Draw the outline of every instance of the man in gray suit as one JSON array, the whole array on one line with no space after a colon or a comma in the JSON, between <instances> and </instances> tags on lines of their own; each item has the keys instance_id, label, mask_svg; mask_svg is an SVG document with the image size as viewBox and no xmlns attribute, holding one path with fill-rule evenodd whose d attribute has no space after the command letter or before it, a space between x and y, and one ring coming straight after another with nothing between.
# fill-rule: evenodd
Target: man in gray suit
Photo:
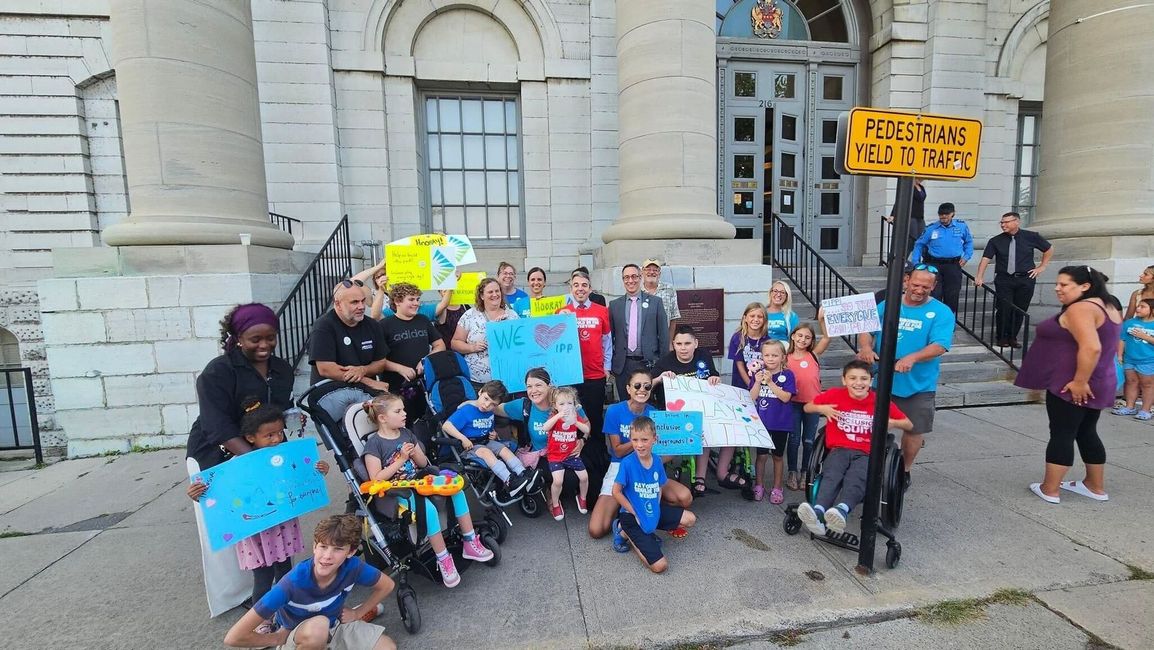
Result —
<instances>
[{"instance_id":1,"label":"man in gray suit","mask_svg":"<svg viewBox=\"0 0 1154 650\"><path fill-rule=\"evenodd\" d=\"M609 307L613 344L612 367L619 399L626 399L625 385L633 369L651 367L669 347L668 317L662 299L641 290L641 268L634 264L629 264L623 267L622 279L626 294L611 301Z\"/></svg>"}]
</instances>

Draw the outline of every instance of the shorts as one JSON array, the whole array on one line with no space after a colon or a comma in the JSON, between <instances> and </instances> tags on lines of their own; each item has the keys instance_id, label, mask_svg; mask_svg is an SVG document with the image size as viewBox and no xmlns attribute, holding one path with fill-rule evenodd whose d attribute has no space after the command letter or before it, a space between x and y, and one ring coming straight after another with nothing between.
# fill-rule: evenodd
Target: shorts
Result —
<instances>
[{"instance_id":1,"label":"shorts","mask_svg":"<svg viewBox=\"0 0 1154 650\"><path fill-rule=\"evenodd\" d=\"M922 434L931 432L933 428L935 412L935 392L920 392L907 397L892 396L892 401L911 421L913 425L912 434Z\"/></svg>"},{"instance_id":2,"label":"shorts","mask_svg":"<svg viewBox=\"0 0 1154 650\"><path fill-rule=\"evenodd\" d=\"M550 472L562 471L568 469L578 472L587 470L584 464L580 457L569 457L557 462L549 461L548 464Z\"/></svg>"},{"instance_id":3,"label":"shorts","mask_svg":"<svg viewBox=\"0 0 1154 650\"><path fill-rule=\"evenodd\" d=\"M786 450L787 441L790 434L788 431L772 431L768 431L774 446L772 450L760 447L756 448L756 455L761 456L772 454L775 457L782 458Z\"/></svg>"},{"instance_id":4,"label":"shorts","mask_svg":"<svg viewBox=\"0 0 1154 650\"><path fill-rule=\"evenodd\" d=\"M1123 370L1132 370L1141 375L1154 375L1154 362L1148 362L1144 363L1123 363Z\"/></svg>"},{"instance_id":5,"label":"shorts","mask_svg":"<svg viewBox=\"0 0 1154 650\"><path fill-rule=\"evenodd\" d=\"M386 631L384 627L358 620L350 623L341 623L330 630L330 638L327 648L331 650L358 650L371 649ZM295 650L297 645L294 639L294 633L290 633L285 644L278 646L278 650Z\"/></svg>"},{"instance_id":6,"label":"shorts","mask_svg":"<svg viewBox=\"0 0 1154 650\"><path fill-rule=\"evenodd\" d=\"M607 470L606 470L599 495L604 496L612 496L614 483L620 467L620 463L617 461L609 463Z\"/></svg>"},{"instance_id":7,"label":"shorts","mask_svg":"<svg viewBox=\"0 0 1154 650\"><path fill-rule=\"evenodd\" d=\"M664 557L661 548L661 542L655 533L645 533L641 528L636 516L626 512L619 512L618 517L622 531L643 556L647 564L652 565ZM684 509L680 507L661 505L656 530L672 531L679 526Z\"/></svg>"},{"instance_id":8,"label":"shorts","mask_svg":"<svg viewBox=\"0 0 1154 650\"><path fill-rule=\"evenodd\" d=\"M501 441L488 440L488 441L473 442L474 446L463 454L463 458L468 459L475 460L485 466L485 462L475 454L479 449L484 448L490 450L500 461L500 451L508 449L507 445Z\"/></svg>"}]
</instances>

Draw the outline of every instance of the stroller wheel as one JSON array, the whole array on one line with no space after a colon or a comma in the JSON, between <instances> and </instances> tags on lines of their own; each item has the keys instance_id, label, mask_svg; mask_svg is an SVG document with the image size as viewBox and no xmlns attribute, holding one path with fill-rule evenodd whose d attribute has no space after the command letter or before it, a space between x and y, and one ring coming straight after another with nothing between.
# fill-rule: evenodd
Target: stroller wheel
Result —
<instances>
[{"instance_id":1,"label":"stroller wheel","mask_svg":"<svg viewBox=\"0 0 1154 650\"><path fill-rule=\"evenodd\" d=\"M398 606L403 625L410 634L415 634L419 632L422 622L415 592L411 587L406 587L399 590L397 596Z\"/></svg>"},{"instance_id":2,"label":"stroller wheel","mask_svg":"<svg viewBox=\"0 0 1154 650\"><path fill-rule=\"evenodd\" d=\"M493 554L493 558L484 563L492 568L500 564L501 558L501 550L498 542L491 536L483 534L480 538L482 542Z\"/></svg>"},{"instance_id":3,"label":"stroller wheel","mask_svg":"<svg viewBox=\"0 0 1154 650\"><path fill-rule=\"evenodd\" d=\"M800 531L803 522L801 520L796 514L796 512L786 512L783 522L783 528L785 533L789 535L795 535Z\"/></svg>"},{"instance_id":4,"label":"stroller wheel","mask_svg":"<svg viewBox=\"0 0 1154 650\"><path fill-rule=\"evenodd\" d=\"M541 502L535 494L523 496L519 504L521 512L528 518L536 518L540 516L542 512Z\"/></svg>"}]
</instances>

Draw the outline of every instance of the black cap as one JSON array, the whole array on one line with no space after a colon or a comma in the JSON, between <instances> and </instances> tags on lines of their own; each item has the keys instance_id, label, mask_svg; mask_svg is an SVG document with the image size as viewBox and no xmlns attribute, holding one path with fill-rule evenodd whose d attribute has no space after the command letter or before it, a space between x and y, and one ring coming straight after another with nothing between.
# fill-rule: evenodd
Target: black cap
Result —
<instances>
[{"instance_id":1,"label":"black cap","mask_svg":"<svg viewBox=\"0 0 1154 650\"><path fill-rule=\"evenodd\" d=\"M955 207L953 203L949 202L945 202L940 205L937 212L940 215L946 214L950 214L955 212Z\"/></svg>"}]
</instances>

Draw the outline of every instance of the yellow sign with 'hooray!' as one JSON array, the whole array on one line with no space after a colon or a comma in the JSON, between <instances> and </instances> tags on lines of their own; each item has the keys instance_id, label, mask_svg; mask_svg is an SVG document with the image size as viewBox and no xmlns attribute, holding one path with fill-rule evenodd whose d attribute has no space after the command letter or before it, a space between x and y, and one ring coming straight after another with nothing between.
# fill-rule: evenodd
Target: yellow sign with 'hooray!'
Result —
<instances>
[{"instance_id":1,"label":"yellow sign with 'hooray!'","mask_svg":"<svg viewBox=\"0 0 1154 650\"><path fill-rule=\"evenodd\" d=\"M922 178L947 180L972 179L977 173L982 125L977 119L855 108L839 120L836 159L840 167L839 173L891 176L914 176Z\"/></svg>"}]
</instances>

